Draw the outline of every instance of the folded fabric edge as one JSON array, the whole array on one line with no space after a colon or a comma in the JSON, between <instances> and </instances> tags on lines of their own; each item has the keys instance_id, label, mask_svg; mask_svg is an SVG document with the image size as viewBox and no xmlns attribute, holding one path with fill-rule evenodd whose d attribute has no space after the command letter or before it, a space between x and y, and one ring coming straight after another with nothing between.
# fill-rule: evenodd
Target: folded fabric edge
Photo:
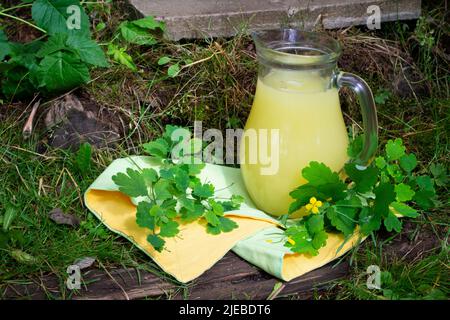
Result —
<instances>
[{"instance_id":1,"label":"folded fabric edge","mask_svg":"<svg viewBox=\"0 0 450 320\"><path fill-rule=\"evenodd\" d=\"M184 284L196 279L213 266L221 259L240 241L246 238L250 237L259 232L268 228L274 227L273 221L262 219L256 219L252 217L247 216L231 215L231 217L235 217L237 219L242 219L257 220L262 221L268 223L267 226L260 229L254 232L248 234L244 237L235 241L229 245L219 259L213 262L202 271L198 273L198 274L188 278L181 278L177 276L171 272L166 270L151 254L137 243L133 238L122 232L118 230L111 227L93 207L89 204L88 197L89 192L97 190L98 189L88 189L84 194L83 198L86 206L101 222L104 225L111 231L123 237L129 241L147 255L157 265L165 272L170 275L179 282ZM107 190L98 190L101 191L109 191Z\"/></svg>"},{"instance_id":2,"label":"folded fabric edge","mask_svg":"<svg viewBox=\"0 0 450 320\"><path fill-rule=\"evenodd\" d=\"M111 227L107 224L99 213L89 205L89 202L87 198L89 192L97 189L88 189L84 194L84 195L83 199L86 206L89 210L92 213L100 220L103 225L107 227L110 231L123 237L129 241L143 252L152 259L152 261L156 263L161 270L165 270L164 269L149 253L136 242L134 240L132 237L130 237L124 233ZM183 283L187 283L177 278L175 275L165 271L165 272L169 274L175 279L179 282ZM100 190L103 191L108 191L106 190Z\"/></svg>"},{"instance_id":3,"label":"folded fabric edge","mask_svg":"<svg viewBox=\"0 0 450 320\"><path fill-rule=\"evenodd\" d=\"M357 232L343 243L340 244L341 248L338 247L335 254L332 258L324 258L318 263L313 266L308 267L301 271L296 273L288 270L289 266L289 259L296 259L296 257L303 258L307 257L303 254L295 253L286 253L283 255L282 262L281 278L285 281L290 281L296 278L304 275L312 271L322 267L343 256L358 245L364 241L368 237L362 237L360 233ZM319 249L319 250L323 250L327 248L326 247ZM334 244L333 247L336 247ZM314 259L314 257L311 258Z\"/></svg>"}]
</instances>

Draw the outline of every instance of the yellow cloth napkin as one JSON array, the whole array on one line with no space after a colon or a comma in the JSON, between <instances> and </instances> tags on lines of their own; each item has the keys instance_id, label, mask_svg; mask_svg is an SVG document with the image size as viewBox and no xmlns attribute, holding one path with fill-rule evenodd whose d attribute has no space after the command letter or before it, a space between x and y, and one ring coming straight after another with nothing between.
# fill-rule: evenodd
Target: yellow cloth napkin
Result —
<instances>
[{"instance_id":1,"label":"yellow cloth napkin","mask_svg":"<svg viewBox=\"0 0 450 320\"><path fill-rule=\"evenodd\" d=\"M239 227L230 232L213 235L206 233L205 226L206 221L198 221L187 224L181 224L179 236L172 238L166 238L165 250L160 253L153 249L146 239L149 230L139 227L136 223L136 201L119 192L111 177L119 172L124 172L128 168L150 168L159 166L149 157L135 157L115 160L92 184L85 193L85 203L89 210L101 220L103 224L111 230L125 237L147 254L165 271L181 282L187 282L196 278L211 267L231 249L243 258L277 277L287 281L320 267L347 252L360 239L356 234L344 244L343 237L338 234L329 234L326 247L321 248L318 256L292 253L288 248L284 247L283 232L279 225L277 220L256 209L246 191L238 169L209 164L203 169L200 178L203 182L209 182L215 185L216 190L215 197L229 197L233 194L239 194L245 198L245 202L239 210L229 211L224 214L237 223Z\"/></svg>"}]
</instances>

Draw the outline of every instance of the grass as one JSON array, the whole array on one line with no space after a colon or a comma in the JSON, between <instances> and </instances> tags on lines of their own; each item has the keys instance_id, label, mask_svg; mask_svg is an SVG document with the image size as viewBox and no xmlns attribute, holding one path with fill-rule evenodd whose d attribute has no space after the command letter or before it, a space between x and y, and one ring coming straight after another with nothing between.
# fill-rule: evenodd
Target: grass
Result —
<instances>
[{"instance_id":1,"label":"grass","mask_svg":"<svg viewBox=\"0 0 450 320\"><path fill-rule=\"evenodd\" d=\"M93 256L106 267L133 267L149 271L163 277L167 277L151 260L127 241L106 230L83 206L81 194L113 159L138 152L140 144L159 134L165 124L192 125L194 120L203 120L203 127L221 129L243 127L251 106L256 80L257 66L250 38L243 33L229 39L185 41L176 43L165 41L151 48L129 47L128 51L139 68L139 72L133 72L116 63L106 70L96 70L92 78L96 80L83 88L96 102L106 108L123 122L124 138L116 150L97 150L94 154L89 172L83 174L76 166L74 153L52 149L43 154L36 153L37 147L48 134L45 130L36 130L28 141L20 135L29 110L26 103L6 103L0 107L0 182L0 213L13 204L18 212L7 247L0 250L0 294L7 285L48 273L54 273L64 282L67 266L80 257ZM417 21L384 24L382 30L371 32L353 28L344 32L332 32L343 42L346 49L340 63L341 68L359 74L369 82L377 99L381 141L401 136L407 148L419 156L420 170L427 171L432 163L444 163L448 168L449 158L448 145L450 92L449 61L443 48L448 41L449 26L445 19L444 1L436 1L424 9L423 17ZM378 235L375 243L369 240L345 257L351 261L351 278L335 282L329 291L315 293L317 299L449 298L448 246L448 186L438 189L441 206L422 215L412 223L419 234L427 231L438 240L440 249L422 254L420 259L409 261L387 258L383 251L399 236L392 234ZM121 20L128 18L121 2L112 4L98 4L89 8L95 12L93 26L108 20L107 28L95 33L98 42L106 45L113 36L113 32ZM342 95L342 106L349 129L357 130L361 115L353 95L344 91ZM80 218L82 223L78 229L55 224L47 216L53 208L59 208ZM377 264L383 272L382 284L383 290L368 290L365 284L367 266ZM176 61L189 61L177 77L171 78L166 75L167 67L158 67L157 62L161 56L169 56ZM400 63L411 68L418 77L399 84L395 75L401 75ZM35 262L19 262L11 256L11 248L22 250L35 258ZM414 92L404 91L405 86L415 88Z\"/></svg>"}]
</instances>

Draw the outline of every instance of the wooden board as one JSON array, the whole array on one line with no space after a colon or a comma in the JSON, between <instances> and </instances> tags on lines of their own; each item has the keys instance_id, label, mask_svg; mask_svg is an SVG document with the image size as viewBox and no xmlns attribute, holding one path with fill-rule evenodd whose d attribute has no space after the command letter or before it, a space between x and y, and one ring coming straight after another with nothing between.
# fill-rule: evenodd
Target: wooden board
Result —
<instances>
[{"instance_id":1,"label":"wooden board","mask_svg":"<svg viewBox=\"0 0 450 320\"><path fill-rule=\"evenodd\" d=\"M230 251L217 263L200 277L187 285L181 285L159 277L149 272L131 268L125 269L90 269L83 272L83 284L81 290L74 292L65 288L65 279L59 279L53 274L45 275L40 278L34 278L27 282L21 281L15 281L4 288L0 293L0 298L13 299L140 299L146 298L197 299L267 299L273 290L275 285L279 280L243 260ZM383 246L383 257L387 262L392 261L412 262L425 256L440 247L439 239L429 225L420 225L405 220L402 232ZM335 261L323 267L310 272L289 282L283 283L284 287L277 297L295 294L301 298L312 298L315 289L324 289L330 281L346 277L349 273L349 265L345 258L339 264ZM380 239L390 238L391 234L384 232L379 232Z\"/></svg>"},{"instance_id":2,"label":"wooden board","mask_svg":"<svg viewBox=\"0 0 450 320\"><path fill-rule=\"evenodd\" d=\"M230 252L214 266L200 277L186 286L189 290L184 290L178 285L160 278L149 272L131 268L127 269L114 269L107 272L103 269L94 269L84 272L82 288L76 293L64 288L65 282L52 275L48 275L25 284L10 284L1 295L6 299L46 299L51 298L62 299L139 299L143 298L206 299L266 299L272 292L275 284L280 281L272 276L249 264L234 254ZM314 288L323 288L327 282L344 277L348 272L348 264L343 262L333 267L336 262L332 263L311 272L286 283L283 289L278 296L297 294L304 298L311 297Z\"/></svg>"}]
</instances>

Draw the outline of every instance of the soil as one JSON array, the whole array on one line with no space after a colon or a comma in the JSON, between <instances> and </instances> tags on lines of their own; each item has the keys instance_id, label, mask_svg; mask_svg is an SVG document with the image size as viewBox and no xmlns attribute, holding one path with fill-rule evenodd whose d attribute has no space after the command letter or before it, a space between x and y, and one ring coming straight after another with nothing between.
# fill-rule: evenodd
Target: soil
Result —
<instances>
[{"instance_id":1,"label":"soil","mask_svg":"<svg viewBox=\"0 0 450 320\"><path fill-rule=\"evenodd\" d=\"M69 149L73 151L77 150L80 144L87 142L97 148L113 148L119 140L123 132L121 132L118 119L108 111L108 109L102 108L96 103L86 94L82 92L68 94L52 102L46 111L45 118L45 125L48 131L47 140L49 147L58 148ZM41 143L40 152L45 147Z\"/></svg>"},{"instance_id":2,"label":"soil","mask_svg":"<svg viewBox=\"0 0 450 320\"><path fill-rule=\"evenodd\" d=\"M423 258L431 253L440 246L439 240L429 224L419 224L405 220L403 223L403 228L400 234L383 247L383 253L385 258L390 261L400 260L406 262L413 262ZM380 233L380 237L386 239L392 235L385 231ZM436 230L440 233L443 230Z\"/></svg>"}]
</instances>

